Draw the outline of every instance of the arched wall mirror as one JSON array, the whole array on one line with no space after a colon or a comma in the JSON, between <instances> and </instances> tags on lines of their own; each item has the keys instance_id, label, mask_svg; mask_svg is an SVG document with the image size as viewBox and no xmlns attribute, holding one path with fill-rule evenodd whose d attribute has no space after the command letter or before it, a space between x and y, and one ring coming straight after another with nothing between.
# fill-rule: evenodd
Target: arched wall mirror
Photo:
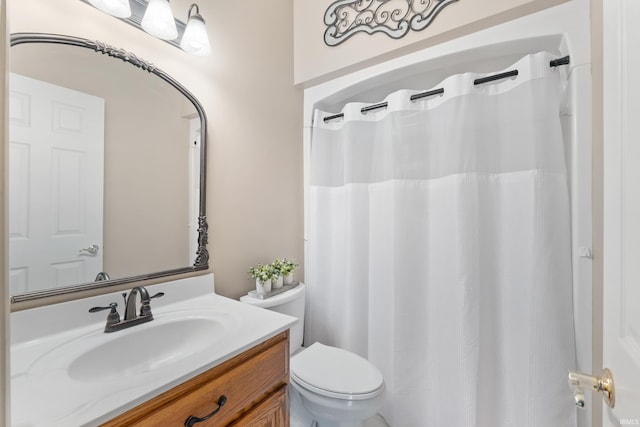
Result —
<instances>
[{"instance_id":1,"label":"arched wall mirror","mask_svg":"<svg viewBox=\"0 0 640 427\"><path fill-rule=\"evenodd\" d=\"M18 33L11 35L9 185L9 252L11 301L17 302L208 269L206 202L206 116L200 103L186 88L160 69L128 52L94 41L75 37L49 34Z\"/></svg>"}]
</instances>

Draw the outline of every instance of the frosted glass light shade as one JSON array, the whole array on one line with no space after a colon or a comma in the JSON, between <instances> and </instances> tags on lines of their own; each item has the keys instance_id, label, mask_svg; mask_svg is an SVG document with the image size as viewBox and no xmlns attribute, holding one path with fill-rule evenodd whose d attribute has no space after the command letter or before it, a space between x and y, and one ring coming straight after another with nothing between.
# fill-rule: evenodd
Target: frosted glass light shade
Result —
<instances>
[{"instance_id":1,"label":"frosted glass light shade","mask_svg":"<svg viewBox=\"0 0 640 427\"><path fill-rule=\"evenodd\" d=\"M174 19L168 0L150 0L141 23L142 28L148 33L158 38L166 40L172 40L178 37L178 34Z\"/></svg>"},{"instance_id":2,"label":"frosted glass light shade","mask_svg":"<svg viewBox=\"0 0 640 427\"><path fill-rule=\"evenodd\" d=\"M180 46L185 52L198 56L206 56L210 55L211 51L209 40L204 21L199 15L194 15L189 18L186 28L181 41Z\"/></svg>"},{"instance_id":3,"label":"frosted glass light shade","mask_svg":"<svg viewBox=\"0 0 640 427\"><path fill-rule=\"evenodd\" d=\"M99 9L113 16L120 18L127 18L131 16L131 11L130 7L129 0L88 0L90 4Z\"/></svg>"}]
</instances>

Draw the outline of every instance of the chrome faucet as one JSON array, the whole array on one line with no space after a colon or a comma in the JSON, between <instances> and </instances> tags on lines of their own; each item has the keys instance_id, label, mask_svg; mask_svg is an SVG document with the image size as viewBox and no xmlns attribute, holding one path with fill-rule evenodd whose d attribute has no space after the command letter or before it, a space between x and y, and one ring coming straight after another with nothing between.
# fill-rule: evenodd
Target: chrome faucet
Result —
<instances>
[{"instance_id":1,"label":"chrome faucet","mask_svg":"<svg viewBox=\"0 0 640 427\"><path fill-rule=\"evenodd\" d=\"M136 310L136 297L139 293L141 303L140 316L148 316L152 317L150 306L150 297L148 291L143 287L134 287L129 293L125 303L125 308L124 321L132 320L138 317ZM126 294L123 294L124 297Z\"/></svg>"},{"instance_id":2,"label":"chrome faucet","mask_svg":"<svg viewBox=\"0 0 640 427\"><path fill-rule=\"evenodd\" d=\"M110 310L104 332L113 332L153 320L150 304L151 299L164 296L162 291L150 297L147 290L143 287L134 287L129 293L128 298L126 293L122 293L125 298L125 302L124 319L120 320L120 317L117 311L117 303L112 303L106 307L94 307L88 310L91 313L109 309ZM138 314L136 308L136 301L138 294L140 297L140 310Z\"/></svg>"}]
</instances>

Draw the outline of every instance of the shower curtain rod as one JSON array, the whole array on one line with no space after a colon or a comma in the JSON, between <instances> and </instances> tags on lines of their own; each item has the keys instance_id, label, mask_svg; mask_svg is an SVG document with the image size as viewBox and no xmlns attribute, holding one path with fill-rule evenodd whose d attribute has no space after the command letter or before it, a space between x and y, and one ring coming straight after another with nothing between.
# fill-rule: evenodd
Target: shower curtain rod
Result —
<instances>
[{"instance_id":1,"label":"shower curtain rod","mask_svg":"<svg viewBox=\"0 0 640 427\"><path fill-rule=\"evenodd\" d=\"M485 77L474 80L474 85L478 85L503 79L518 76L518 69ZM445 93L443 88L436 89L412 95L409 100L413 101L435 95L439 95ZM388 102L383 102L374 104L361 108L361 113L365 113L374 110L388 107ZM570 56L566 56L554 60L550 60L549 67L555 67L563 65L568 65L570 62ZM343 118L345 113L338 113L340 114L331 115L322 119L325 123L335 119Z\"/></svg>"}]
</instances>

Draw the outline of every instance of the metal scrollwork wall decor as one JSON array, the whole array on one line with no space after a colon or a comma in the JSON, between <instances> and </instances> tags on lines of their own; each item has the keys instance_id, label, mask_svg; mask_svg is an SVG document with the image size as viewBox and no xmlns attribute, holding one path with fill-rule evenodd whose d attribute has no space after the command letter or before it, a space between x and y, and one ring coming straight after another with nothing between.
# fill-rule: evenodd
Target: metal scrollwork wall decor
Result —
<instances>
[{"instance_id":1,"label":"metal scrollwork wall decor","mask_svg":"<svg viewBox=\"0 0 640 427\"><path fill-rule=\"evenodd\" d=\"M406 35L410 30L421 31L430 25L438 14L447 6L459 0L339 0L333 2L327 9L324 16L324 22L327 27L324 34L324 41L329 46L337 46L355 34L362 32L369 34L382 32L394 39L399 39Z\"/></svg>"}]
</instances>

